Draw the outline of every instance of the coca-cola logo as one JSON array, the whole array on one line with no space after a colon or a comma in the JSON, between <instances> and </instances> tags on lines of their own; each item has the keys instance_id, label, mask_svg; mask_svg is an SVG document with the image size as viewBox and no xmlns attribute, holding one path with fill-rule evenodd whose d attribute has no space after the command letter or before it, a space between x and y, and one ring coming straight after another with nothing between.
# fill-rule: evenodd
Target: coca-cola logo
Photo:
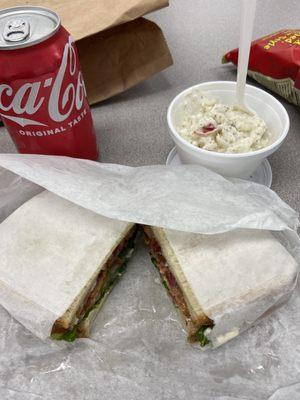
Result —
<instances>
[{"instance_id":1,"label":"coca-cola logo","mask_svg":"<svg viewBox=\"0 0 300 400\"><path fill-rule=\"evenodd\" d=\"M33 118L34 116L41 108L46 109L50 118L55 122L63 122L70 116L75 107L77 111L81 110L86 93L82 74L79 70L76 64L76 56L74 46L74 41L70 36L68 41L65 45L62 60L57 74L55 78L49 78L43 81L36 81L32 83L25 83L14 92L13 87L7 84L0 84L0 115L5 118L13 121L23 127L30 125L46 126L44 123ZM46 97L44 88L51 87L50 93Z\"/></svg>"}]
</instances>

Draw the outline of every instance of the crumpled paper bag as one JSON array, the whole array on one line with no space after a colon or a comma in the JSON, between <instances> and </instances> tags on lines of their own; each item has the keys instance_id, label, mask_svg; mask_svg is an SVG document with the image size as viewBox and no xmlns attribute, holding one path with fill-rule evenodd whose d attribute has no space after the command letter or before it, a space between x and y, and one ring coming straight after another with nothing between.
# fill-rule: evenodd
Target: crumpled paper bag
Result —
<instances>
[{"instance_id":1,"label":"crumpled paper bag","mask_svg":"<svg viewBox=\"0 0 300 400\"><path fill-rule=\"evenodd\" d=\"M126 90L171 65L172 59L161 29L153 22L143 18L138 19L78 41L77 45L79 56L87 90L88 99L91 105Z\"/></svg>"},{"instance_id":2,"label":"crumpled paper bag","mask_svg":"<svg viewBox=\"0 0 300 400\"><path fill-rule=\"evenodd\" d=\"M43 1L37 0L1 0L1 8L12 7L22 5L42 6L56 11L60 17L63 25L71 34L75 38L90 104L98 102L123 91L135 85L172 64L172 59L164 37L159 27L154 23L140 17L152 11L159 9L168 5L168 0L47 0Z\"/></svg>"},{"instance_id":3,"label":"crumpled paper bag","mask_svg":"<svg viewBox=\"0 0 300 400\"><path fill-rule=\"evenodd\" d=\"M300 351L299 316L300 297L298 287L289 303L268 318L233 341L214 351L202 353L187 343L177 315L160 282L156 271L152 268L144 246L140 243L126 273L98 315L91 339L82 339L73 344L42 342L35 338L14 321L4 310L0 310L0 398L50 399L59 396L67 400L76 398L95 399L101 394L101 398L148 399L199 399L203 400L224 399L268 399L273 400L298 399L300 370L297 355ZM171 228L178 228L180 221L184 230L210 232L207 220L211 221L211 233L239 226L282 231L289 251L299 260L299 240L296 234L298 223L297 215L269 189L257 184L236 180L235 184L199 166L182 166L174 168L159 166L135 168L50 156L0 155L0 165L66 198L72 197L77 203L116 217L117 212L122 220L130 214L139 222L145 221ZM3 169L0 175L0 200L4 207L4 217L42 188ZM135 202L139 198L146 202L143 212ZM14 201L8 208L10 192ZM221 221L217 217L225 213L226 218ZM146 213L149 205L153 214ZM242 200L248 201L240 206Z\"/></svg>"}]
</instances>

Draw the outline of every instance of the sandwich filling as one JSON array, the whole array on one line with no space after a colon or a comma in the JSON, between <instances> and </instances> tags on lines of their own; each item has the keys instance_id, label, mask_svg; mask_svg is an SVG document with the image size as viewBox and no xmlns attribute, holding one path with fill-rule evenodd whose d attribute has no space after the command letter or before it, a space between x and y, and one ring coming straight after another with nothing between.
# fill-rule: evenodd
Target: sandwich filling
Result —
<instances>
[{"instance_id":1,"label":"sandwich filling","mask_svg":"<svg viewBox=\"0 0 300 400\"><path fill-rule=\"evenodd\" d=\"M152 262L159 272L163 284L167 290L173 302L180 312L184 320L188 330L188 337L191 342L199 342L202 347L210 343L209 339L205 335L208 331L212 329L214 325L213 321L207 317L204 323L199 324L199 322L193 320L182 291L174 275L171 271L167 261L163 255L160 245L152 232L151 228L144 226L144 233L146 244L148 245Z\"/></svg>"},{"instance_id":2,"label":"sandwich filling","mask_svg":"<svg viewBox=\"0 0 300 400\"><path fill-rule=\"evenodd\" d=\"M114 250L104 265L81 304L76 311L76 316L71 326L67 329L62 327L59 320L56 321L52 329L51 336L53 339L60 340L72 341L76 339L76 337L84 337L84 332L81 331L81 326L95 308L100 308L105 298L111 290L119 277L122 275L126 268L128 260L132 254L134 249L135 240L137 233L137 229L135 226Z\"/></svg>"}]
</instances>

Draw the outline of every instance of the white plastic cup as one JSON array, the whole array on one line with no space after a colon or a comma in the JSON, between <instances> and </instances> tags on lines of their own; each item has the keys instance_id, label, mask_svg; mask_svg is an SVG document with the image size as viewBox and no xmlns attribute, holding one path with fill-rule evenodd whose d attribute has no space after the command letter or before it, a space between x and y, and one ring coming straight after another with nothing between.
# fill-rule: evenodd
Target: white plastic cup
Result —
<instances>
[{"instance_id":1,"label":"white plastic cup","mask_svg":"<svg viewBox=\"0 0 300 400\"><path fill-rule=\"evenodd\" d=\"M186 94L196 89L206 92L218 98L223 104L234 105L236 102L235 94L236 82L226 81L214 81L199 84L191 87L178 94L171 103L168 109L167 118L170 134L176 145L178 154L183 164L199 164L212 170L224 176L246 179L257 169L264 159L273 153L279 148L286 137L290 126L290 121L287 112L283 106L276 98L265 91L256 87L250 85L246 85L245 94L245 102L249 108L256 112L266 123L271 132L273 139L272 143L268 146L262 149L251 152L235 154L220 153L206 150L196 147L187 141L176 131L175 126L180 116L178 110Z\"/></svg>"}]
</instances>

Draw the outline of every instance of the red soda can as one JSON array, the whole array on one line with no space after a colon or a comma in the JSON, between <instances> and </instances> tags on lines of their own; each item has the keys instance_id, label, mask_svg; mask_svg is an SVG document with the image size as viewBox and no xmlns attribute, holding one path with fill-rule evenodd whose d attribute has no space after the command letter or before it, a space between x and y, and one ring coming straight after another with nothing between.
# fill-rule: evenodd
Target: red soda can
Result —
<instances>
[{"instance_id":1,"label":"red soda can","mask_svg":"<svg viewBox=\"0 0 300 400\"><path fill-rule=\"evenodd\" d=\"M95 133L91 113L87 99L84 82L74 41L70 35L61 24L58 15L52 11L42 7L24 6L0 10L0 116L20 153L61 155L96 160L98 156L98 152Z\"/></svg>"}]
</instances>

